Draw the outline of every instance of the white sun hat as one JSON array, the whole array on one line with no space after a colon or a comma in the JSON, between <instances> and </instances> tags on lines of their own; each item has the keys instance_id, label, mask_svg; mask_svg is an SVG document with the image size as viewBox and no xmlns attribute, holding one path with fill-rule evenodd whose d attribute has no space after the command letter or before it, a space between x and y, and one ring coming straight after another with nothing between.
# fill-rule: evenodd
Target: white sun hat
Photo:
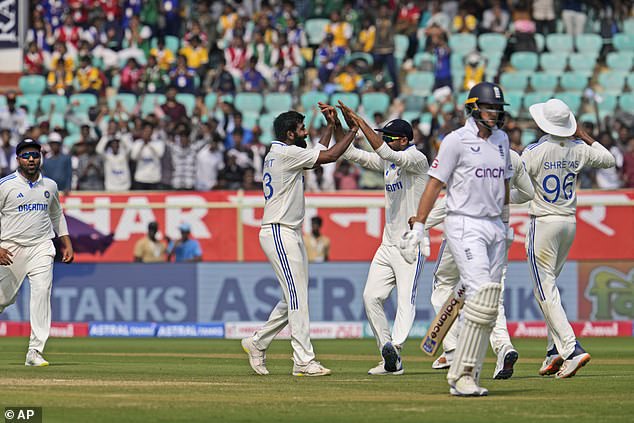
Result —
<instances>
[{"instance_id":1,"label":"white sun hat","mask_svg":"<svg viewBox=\"0 0 634 423\"><path fill-rule=\"evenodd\" d=\"M529 111L531 115L540 129L549 134L562 137L567 137L571 136L575 133L577 126L576 119L568 106L562 101L558 99L551 99L544 103L538 103L530 106Z\"/></svg>"}]
</instances>

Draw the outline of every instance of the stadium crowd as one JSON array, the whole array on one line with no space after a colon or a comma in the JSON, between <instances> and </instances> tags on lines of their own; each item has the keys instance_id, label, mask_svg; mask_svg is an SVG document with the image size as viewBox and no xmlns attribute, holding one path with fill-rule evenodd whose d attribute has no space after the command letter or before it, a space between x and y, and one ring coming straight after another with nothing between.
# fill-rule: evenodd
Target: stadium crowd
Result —
<instances>
[{"instance_id":1,"label":"stadium crowd","mask_svg":"<svg viewBox=\"0 0 634 423\"><path fill-rule=\"evenodd\" d=\"M634 78L630 78L634 57L634 9L629 1L555 0L406 1L314 0L295 1L71 0L32 1L20 92L8 92L0 98L0 165L2 177L15 169L14 146L26 136L46 144L43 172L57 182L61 190L162 190L261 189L262 160L273 137L271 123L277 113L293 108L304 112L311 142L318 142L325 123L314 107L316 102L341 99L378 125L397 116L409 120L415 128L414 143L431 161L443 136L464 123L463 101L469 88L482 80L500 81L511 104L505 129L518 153L541 135L527 117L529 102L562 95L589 131L617 157L617 168L583 174L579 181L582 188L634 188ZM343 161L308 172L307 191L382 188L383 176ZM591 66L586 76L576 77L575 55L583 55ZM581 37L589 34L602 40L589 56ZM583 83L567 86L567 73ZM611 85L615 74L622 80L621 87ZM567 59L562 65L552 64L558 56Z\"/></svg>"}]
</instances>

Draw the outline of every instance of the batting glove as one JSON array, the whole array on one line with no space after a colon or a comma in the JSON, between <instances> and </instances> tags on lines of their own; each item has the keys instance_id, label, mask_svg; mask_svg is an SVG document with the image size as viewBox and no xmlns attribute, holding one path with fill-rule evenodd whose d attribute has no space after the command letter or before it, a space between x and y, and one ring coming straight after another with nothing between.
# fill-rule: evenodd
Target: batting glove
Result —
<instances>
[{"instance_id":1,"label":"batting glove","mask_svg":"<svg viewBox=\"0 0 634 423\"><path fill-rule=\"evenodd\" d=\"M425 232L423 223L416 222L412 230L408 231L404 234L399 242L399 252L407 263L413 263L417 260L419 252L423 257L428 257L430 254L430 240L428 234Z\"/></svg>"}]
</instances>

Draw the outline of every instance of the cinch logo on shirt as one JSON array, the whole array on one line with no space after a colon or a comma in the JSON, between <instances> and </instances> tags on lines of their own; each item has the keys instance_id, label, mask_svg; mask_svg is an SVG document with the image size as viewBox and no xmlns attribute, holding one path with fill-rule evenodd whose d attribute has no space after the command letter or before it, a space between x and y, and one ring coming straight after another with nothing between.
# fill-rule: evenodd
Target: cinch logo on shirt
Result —
<instances>
[{"instance_id":1,"label":"cinch logo on shirt","mask_svg":"<svg viewBox=\"0 0 634 423\"><path fill-rule=\"evenodd\" d=\"M18 212L42 211L46 211L48 208L48 204L44 203L34 203L32 204L19 205L18 208Z\"/></svg>"},{"instance_id":2,"label":"cinch logo on shirt","mask_svg":"<svg viewBox=\"0 0 634 423\"><path fill-rule=\"evenodd\" d=\"M504 176L504 169L503 167L499 167L497 168L477 168L475 172L475 176L479 178L499 178Z\"/></svg>"}]
</instances>

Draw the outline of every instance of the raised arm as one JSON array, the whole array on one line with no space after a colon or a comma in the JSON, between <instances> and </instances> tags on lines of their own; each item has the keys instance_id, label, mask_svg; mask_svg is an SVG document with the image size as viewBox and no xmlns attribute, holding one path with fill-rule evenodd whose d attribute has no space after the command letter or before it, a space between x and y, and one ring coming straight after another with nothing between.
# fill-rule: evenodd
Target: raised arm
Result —
<instances>
[{"instance_id":1,"label":"raised arm","mask_svg":"<svg viewBox=\"0 0 634 423\"><path fill-rule=\"evenodd\" d=\"M610 168L616 166L616 159L604 146L597 142L579 125L574 135L585 142L591 149L586 149L587 163L594 168Z\"/></svg>"}]
</instances>

